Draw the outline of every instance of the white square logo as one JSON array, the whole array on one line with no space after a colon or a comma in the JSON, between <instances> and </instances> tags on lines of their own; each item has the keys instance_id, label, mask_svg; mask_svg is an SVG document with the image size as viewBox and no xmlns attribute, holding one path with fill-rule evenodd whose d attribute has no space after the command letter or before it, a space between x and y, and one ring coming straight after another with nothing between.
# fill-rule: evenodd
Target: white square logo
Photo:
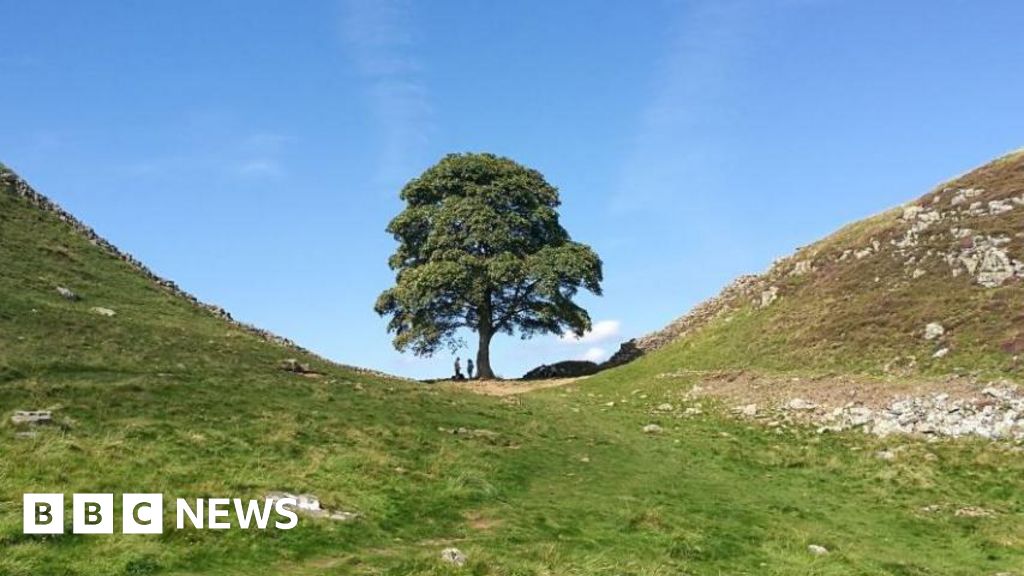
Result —
<instances>
[{"instance_id":1,"label":"white square logo","mask_svg":"<svg viewBox=\"0 0 1024 576\"><path fill-rule=\"evenodd\" d=\"M23 497L23 534L64 534L64 494L35 494L25 493Z\"/></svg>"},{"instance_id":2,"label":"white square logo","mask_svg":"<svg viewBox=\"0 0 1024 576\"><path fill-rule=\"evenodd\" d=\"M122 532L126 534L163 534L163 494L122 494Z\"/></svg>"},{"instance_id":3,"label":"white square logo","mask_svg":"<svg viewBox=\"0 0 1024 576\"><path fill-rule=\"evenodd\" d=\"M73 534L112 534L114 510L113 501L113 494L73 494Z\"/></svg>"}]
</instances>

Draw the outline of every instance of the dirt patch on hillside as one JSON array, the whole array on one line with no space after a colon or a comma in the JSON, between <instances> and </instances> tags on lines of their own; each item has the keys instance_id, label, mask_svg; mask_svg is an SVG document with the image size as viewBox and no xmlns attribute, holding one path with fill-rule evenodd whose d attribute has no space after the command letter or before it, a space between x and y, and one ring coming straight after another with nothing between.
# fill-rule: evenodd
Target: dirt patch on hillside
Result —
<instances>
[{"instance_id":1,"label":"dirt patch on hillside","mask_svg":"<svg viewBox=\"0 0 1024 576\"><path fill-rule=\"evenodd\" d=\"M567 385L584 379L587 377L577 377L575 378L559 378L555 379L526 381L522 380L490 380L450 381L438 383L441 387L453 390L465 390L480 394L494 396L509 396L523 394L531 391Z\"/></svg>"}]
</instances>

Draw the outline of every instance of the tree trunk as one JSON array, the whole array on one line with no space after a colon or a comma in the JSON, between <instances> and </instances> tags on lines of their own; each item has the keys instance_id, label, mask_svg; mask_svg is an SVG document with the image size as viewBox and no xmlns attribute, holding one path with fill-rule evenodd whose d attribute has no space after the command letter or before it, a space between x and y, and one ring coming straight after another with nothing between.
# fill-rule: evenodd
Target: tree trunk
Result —
<instances>
[{"instance_id":1,"label":"tree trunk","mask_svg":"<svg viewBox=\"0 0 1024 576\"><path fill-rule=\"evenodd\" d=\"M490 365L489 348L493 330L489 325L483 326L479 329L479 346L477 354L477 361L476 366L478 379L494 379L494 374Z\"/></svg>"},{"instance_id":2,"label":"tree trunk","mask_svg":"<svg viewBox=\"0 0 1024 576\"><path fill-rule=\"evenodd\" d=\"M476 367L478 379L494 379L495 377L490 363L489 348L492 337L495 331L492 312L491 291L487 290L484 294L482 302L478 308L479 320L478 334L479 336L479 345L477 355L477 362Z\"/></svg>"}]
</instances>

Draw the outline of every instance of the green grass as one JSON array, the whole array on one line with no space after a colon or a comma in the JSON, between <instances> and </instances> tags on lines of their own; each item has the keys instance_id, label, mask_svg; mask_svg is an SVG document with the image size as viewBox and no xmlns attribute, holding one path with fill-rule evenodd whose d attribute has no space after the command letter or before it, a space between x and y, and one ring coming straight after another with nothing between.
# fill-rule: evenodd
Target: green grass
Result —
<instances>
[{"instance_id":1,"label":"green grass","mask_svg":"<svg viewBox=\"0 0 1024 576\"><path fill-rule=\"evenodd\" d=\"M759 329L755 314L736 318L732 335L708 333L700 349L674 347L567 388L543 390L512 401L467 394L353 371L268 343L154 286L47 215L0 191L0 570L0 575L289 574L671 575L787 574L990 574L1024 568L1024 461L1005 444L872 439L851 434L822 436L799 428L778 433L728 418L712 404L700 416L681 417L692 377L658 377L682 367L736 363L744 348L730 339ZM21 495L25 492L163 492L168 498L211 496L258 497L273 489L315 493L326 505L363 514L351 524L304 519L294 531L167 531L161 536L26 536L21 533ZM8 417L16 409L53 408L60 425L42 428L36 438L19 438ZM281 372L279 361L295 356L326 373L319 379ZM468 566L456 570L438 562L440 550L455 545L471 557ZM979 506L998 512L991 518L960 518L952 513L962 506ZM881 461L874 452L905 445L896 461ZM83 296L79 302L64 301L54 290L65 285ZM833 553L813 558L805 548L811 543L827 546ZM644 435L640 428L653 421L665 427L662 435ZM496 432L471 436L448 433L458 427ZM653 407L667 401L678 407L672 414L655 413ZM89 312L94 305L118 311L111 319ZM920 508L938 504L942 511L926 515Z\"/></svg>"}]
</instances>

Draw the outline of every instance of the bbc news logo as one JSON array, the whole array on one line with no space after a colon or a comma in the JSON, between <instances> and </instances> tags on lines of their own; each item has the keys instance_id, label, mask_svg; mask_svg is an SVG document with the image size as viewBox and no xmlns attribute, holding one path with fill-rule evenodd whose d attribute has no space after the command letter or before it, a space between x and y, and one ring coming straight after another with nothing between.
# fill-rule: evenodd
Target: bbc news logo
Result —
<instances>
[{"instance_id":1,"label":"bbc news logo","mask_svg":"<svg viewBox=\"0 0 1024 576\"><path fill-rule=\"evenodd\" d=\"M244 500L236 498L215 498L190 500L179 498L175 500L175 527L180 530L190 526L197 529L227 530L236 526L241 529L266 529L270 526L283 530L290 530L298 524L298 517L293 509L297 502L295 498L284 497L275 499L255 500ZM77 493L72 495L72 534L113 534L115 526L114 494ZM163 494L125 494L121 498L121 534L162 534L164 530L164 509ZM65 494L23 494L23 533L28 534L63 534L65 530ZM232 515L236 522L231 524Z\"/></svg>"}]
</instances>

